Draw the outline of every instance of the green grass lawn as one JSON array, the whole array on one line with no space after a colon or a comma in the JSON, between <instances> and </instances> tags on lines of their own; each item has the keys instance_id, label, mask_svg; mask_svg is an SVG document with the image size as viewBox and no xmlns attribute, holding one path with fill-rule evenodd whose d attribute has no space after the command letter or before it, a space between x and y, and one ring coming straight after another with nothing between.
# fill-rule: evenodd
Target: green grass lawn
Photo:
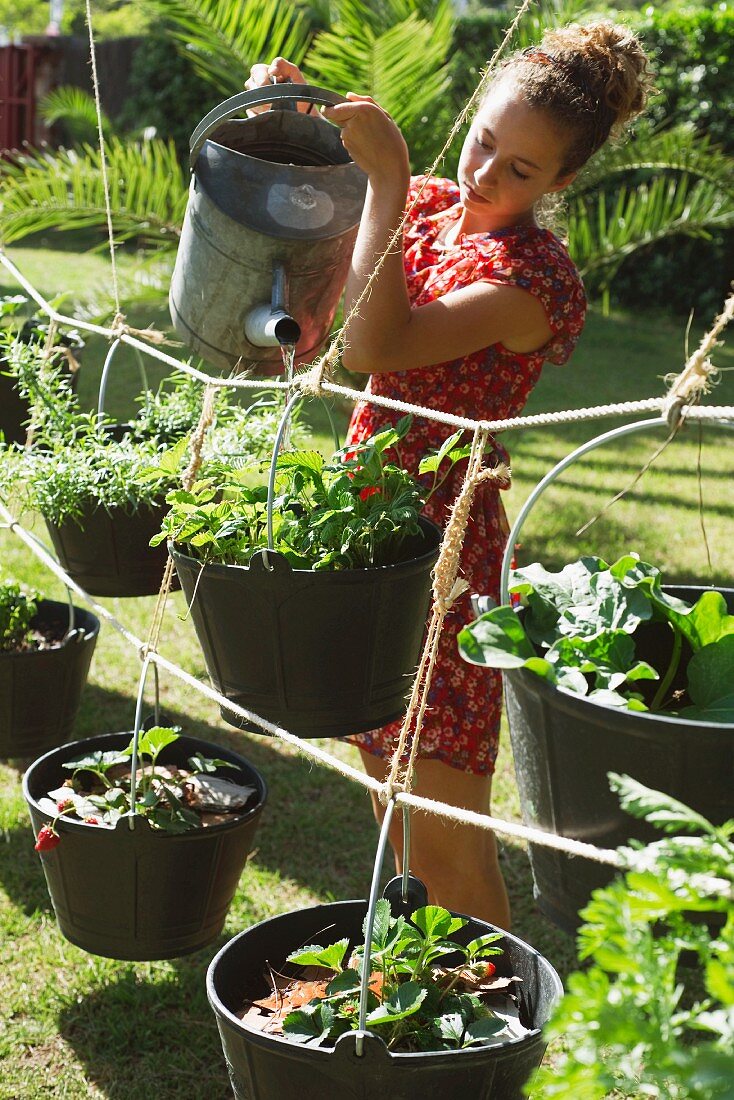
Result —
<instances>
[{"instance_id":1,"label":"green grass lawn","mask_svg":"<svg viewBox=\"0 0 734 1100\"><path fill-rule=\"evenodd\" d=\"M265 737L239 733L221 723L217 707L175 680L162 677L162 708L185 732L241 750L266 776L271 795L220 944L182 960L141 964L116 962L87 955L66 942L57 931L20 788L21 767L0 766L0 926L3 945L0 996L0 1100L109 1098L116 1100L225 1100L231 1096L215 1023L204 993L204 971L219 945L243 927L278 912L327 900L364 897L369 885L376 838L366 791L332 772L308 763L289 747ZM591 550L608 558L630 548L663 566L670 580L709 580L699 509L700 492L715 581L725 585L734 582L730 488L734 481L734 448L729 433L709 426L701 435L701 480L697 477L699 431L687 428L623 502L607 512L581 541L573 532L634 476L661 438L661 433L641 435L599 451L570 469L535 508L522 535L520 557L556 565ZM663 376L680 369L684 359L683 326L665 320L627 315L600 316L592 311L583 339L569 367L547 368L527 411L557 409L663 394ZM131 728L139 670L137 655L112 629L103 626L77 726L79 737ZM617 420L506 433L504 440L512 452L515 480L506 503L512 517L539 478L575 446ZM536 912L524 845L503 843L503 863L512 899L516 932L552 960L563 976L574 966L573 943ZM77 293L106 278L107 262L101 257L14 248L10 253L48 295L61 286ZM160 650L203 679L204 663L179 593L169 601ZM0 531L1 569L59 599L64 591L14 535ZM520 816L506 735L495 784L494 813L514 819ZM121 358L110 389L110 411L124 417L137 384L137 367L131 358ZM138 636L146 637L153 599L105 601ZM105 348L100 340L85 350L80 389L84 401L92 407ZM716 352L723 379L710 400L734 405L731 347ZM354 763L357 751L336 742L323 742L330 751ZM323 414L313 413L318 444L327 445ZM2 275L0 293L15 293L9 277ZM160 311L142 320L166 320ZM709 319L700 318L693 340ZM346 410L335 410L343 425Z\"/></svg>"}]
</instances>

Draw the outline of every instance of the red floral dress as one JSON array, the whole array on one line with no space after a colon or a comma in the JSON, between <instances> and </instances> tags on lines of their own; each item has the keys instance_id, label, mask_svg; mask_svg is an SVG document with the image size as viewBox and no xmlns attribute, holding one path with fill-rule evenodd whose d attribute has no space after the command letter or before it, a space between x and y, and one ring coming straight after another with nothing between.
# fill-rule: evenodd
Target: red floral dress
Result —
<instances>
[{"instance_id":1,"label":"red floral dress","mask_svg":"<svg viewBox=\"0 0 734 1100\"><path fill-rule=\"evenodd\" d=\"M430 178L404 232L404 261L409 297L416 307L478 280L524 288L542 302L553 336L544 347L525 356L496 344L463 358L423 368L370 376L367 391L468 418L495 419L514 417L521 412L546 360L562 365L570 355L583 327L586 303L581 279L563 244L549 231L535 226L512 227L490 233L461 236L451 247L436 239L461 213L458 187L447 179ZM463 548L461 574L471 586L446 617L419 746L419 757L436 759L462 771L481 775L492 774L497 751L502 698L500 673L467 664L458 654L456 634L472 616L470 593L489 594L498 599L501 563L508 532L504 510L496 487L486 483L476 490ZM415 418L410 433L401 444L401 458L414 474L423 455L436 449L454 429L425 418ZM355 407L347 440L359 442L399 418L399 414L366 402ZM460 462L427 504L424 514L442 527L465 476L466 462ZM402 720L350 739L371 754L390 759ZM424 176L413 179L407 200L409 206ZM496 461L509 460L505 450L495 443Z\"/></svg>"}]
</instances>

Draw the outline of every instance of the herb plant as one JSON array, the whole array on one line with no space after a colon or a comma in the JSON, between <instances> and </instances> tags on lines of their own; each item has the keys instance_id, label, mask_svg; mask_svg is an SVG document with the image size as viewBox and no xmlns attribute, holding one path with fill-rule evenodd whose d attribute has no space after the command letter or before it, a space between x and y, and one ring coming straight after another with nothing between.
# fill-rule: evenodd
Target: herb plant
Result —
<instances>
[{"instance_id":1,"label":"herb plant","mask_svg":"<svg viewBox=\"0 0 734 1100\"><path fill-rule=\"evenodd\" d=\"M380 899L377 904L371 944L370 977L366 1022L394 1051L455 1050L505 1041L512 1033L510 1020L494 1012L487 1002L488 995L506 991L516 979L496 977L492 957L501 954L501 932L482 935L463 946L451 938L469 922L436 905L417 909L408 921L404 916L392 917L388 900ZM289 962L308 968L317 967L334 975L322 982L323 992L283 1016L284 1008L298 999L298 982L265 1001L254 1002L254 1007L275 1012L264 1028L271 1033L278 1031L293 1041L312 1045L331 1044L341 1035L358 1027L361 975L365 954L363 945L350 952L348 938L327 946L304 946L287 957ZM313 988L313 982L306 980L306 990Z\"/></svg>"},{"instance_id":2,"label":"herb plant","mask_svg":"<svg viewBox=\"0 0 734 1100\"><path fill-rule=\"evenodd\" d=\"M8 581L0 584L0 652L12 652L18 650L28 640L32 621L37 612L37 596L29 592L16 583Z\"/></svg>"},{"instance_id":3,"label":"herb plant","mask_svg":"<svg viewBox=\"0 0 734 1100\"><path fill-rule=\"evenodd\" d=\"M351 444L335 452L329 463L316 451L285 451L278 456L274 506L274 548L297 569L330 570L365 568L400 562L409 541L422 536L418 516L433 488L440 483L439 464L449 468L466 455L467 449L459 445L460 432L450 437L437 456L429 456L420 472L433 473L433 484L428 491L400 465L399 444L409 430L412 419L405 417L393 428L385 429L359 444ZM254 552L267 546L267 485L253 483L252 470L224 465L196 483L189 492L175 489L167 498L171 506L160 535L152 539L153 546L168 538L204 563L247 564Z\"/></svg>"},{"instance_id":4,"label":"herb plant","mask_svg":"<svg viewBox=\"0 0 734 1100\"><path fill-rule=\"evenodd\" d=\"M555 686L603 704L641 711L659 711L694 720L733 723L734 715L734 616L729 614L723 595L713 590L705 591L693 606L662 591L660 570L630 553L611 565L596 557L585 557L554 574L537 563L513 572L510 593L523 607L522 617L513 606L497 606L460 631L458 642L463 658L473 663L503 669L526 668ZM653 624L663 624L667 646L651 645L646 639ZM669 650L666 667L653 668L649 651ZM636 642L645 655L642 660Z\"/></svg>"},{"instance_id":5,"label":"herb plant","mask_svg":"<svg viewBox=\"0 0 734 1100\"><path fill-rule=\"evenodd\" d=\"M197 753L188 758L186 768L160 764L158 758L163 749L179 739L179 728L154 726L139 736L137 785L133 804L130 768L134 741L121 751L96 751L67 762L62 766L72 774L58 789L50 791L48 796L56 810L56 817L36 846L37 850L55 846L59 839L49 845L49 834L59 838L54 825L60 816L74 817L89 824L114 827L121 816L129 814L134 807L136 813L147 820L152 827L170 833L182 833L202 826L201 806L205 804L198 792L197 776L212 776L220 768L234 768L233 764L217 758L206 758ZM217 778L218 793L208 791L208 797L219 798L224 808L242 808L254 792L253 788L243 787Z\"/></svg>"},{"instance_id":6,"label":"herb plant","mask_svg":"<svg viewBox=\"0 0 734 1100\"><path fill-rule=\"evenodd\" d=\"M643 860L643 868L629 871L607 888L595 891L582 916L585 922L579 933L579 953L587 968L568 978L567 991L546 1028L546 1037L563 1039L551 1064L542 1067L525 1091L534 1100L600 1100L612 1096L621 1100L731 1100L734 1090L734 820L718 827L671 797L643 786L629 777L610 776L625 809L674 835L660 840L641 850L621 850L622 857ZM682 953L689 955L681 970ZM697 993L685 988L697 984Z\"/></svg>"},{"instance_id":7,"label":"herb plant","mask_svg":"<svg viewBox=\"0 0 734 1100\"><path fill-rule=\"evenodd\" d=\"M166 492L178 485L189 458L188 434L198 421L202 385L197 403L191 383L162 385L156 393L142 395L140 415L128 425L119 425L109 419L81 409L67 373L58 362L44 361L42 345L17 342L6 336L0 338L0 351L4 348L21 393L30 400L33 411L33 447L4 447L0 453L0 496L12 495L19 507L39 511L56 526L69 519L79 522L90 505L132 513L143 507L161 505ZM217 398L217 423L211 430L204 453L205 463L230 455L231 462L251 461L268 453L276 431L277 411L264 399L249 409L226 405L226 395ZM171 448L172 437L181 436Z\"/></svg>"}]
</instances>

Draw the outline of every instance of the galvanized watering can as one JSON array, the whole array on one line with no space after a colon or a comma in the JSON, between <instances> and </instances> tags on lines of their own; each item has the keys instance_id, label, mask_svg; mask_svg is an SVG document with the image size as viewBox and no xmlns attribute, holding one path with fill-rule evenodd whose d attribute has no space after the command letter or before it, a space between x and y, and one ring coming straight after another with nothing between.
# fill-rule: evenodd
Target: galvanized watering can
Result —
<instances>
[{"instance_id":1,"label":"galvanized watering can","mask_svg":"<svg viewBox=\"0 0 734 1100\"><path fill-rule=\"evenodd\" d=\"M280 84L235 95L217 106L201 120L190 140L191 188L169 296L171 316L177 333L194 352L220 368L254 369L271 373L281 365L281 346L295 345L297 357L308 360L326 341L345 282L366 192L366 176L352 161L340 141L339 130L317 114L297 112L296 100L334 106L344 97L311 85ZM278 107L248 118L234 117L266 102Z\"/></svg>"}]
</instances>

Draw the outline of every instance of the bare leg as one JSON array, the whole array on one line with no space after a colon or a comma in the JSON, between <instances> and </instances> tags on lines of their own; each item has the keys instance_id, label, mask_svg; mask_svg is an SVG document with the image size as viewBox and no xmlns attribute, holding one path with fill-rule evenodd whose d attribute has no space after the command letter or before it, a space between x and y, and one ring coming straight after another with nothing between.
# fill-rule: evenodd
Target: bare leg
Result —
<instances>
[{"instance_id":1,"label":"bare leg","mask_svg":"<svg viewBox=\"0 0 734 1100\"><path fill-rule=\"evenodd\" d=\"M410 869L427 885L430 902L492 923L506 930L510 928L509 900L498 862L496 839L491 831L450 821L437 815L413 811L411 818ZM490 812L491 777L461 772L435 760L417 760L413 792L418 795L482 813ZM360 750L363 764L368 775L383 782L390 762ZM390 835L398 874L402 869L402 815L396 814L391 825ZM376 796L372 795L374 812L379 825L382 821L385 811Z\"/></svg>"}]
</instances>

